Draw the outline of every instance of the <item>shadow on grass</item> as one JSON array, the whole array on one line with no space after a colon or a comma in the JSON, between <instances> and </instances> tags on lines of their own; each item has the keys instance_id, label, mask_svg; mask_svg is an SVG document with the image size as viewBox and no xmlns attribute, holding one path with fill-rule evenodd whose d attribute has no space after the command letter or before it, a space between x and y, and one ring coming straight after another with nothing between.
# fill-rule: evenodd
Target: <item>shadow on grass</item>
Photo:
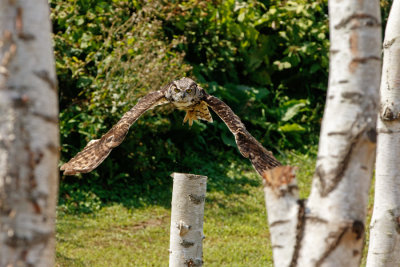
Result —
<instances>
[{"instance_id":1,"label":"shadow on grass","mask_svg":"<svg viewBox=\"0 0 400 267\"><path fill-rule=\"evenodd\" d=\"M171 203L172 191L172 179L170 175L174 172L191 173L199 175L204 175L208 177L207 190L209 192L217 191L226 195L235 194L248 194L248 190L245 189L246 186L256 187L261 186L261 178L256 175L249 177L244 175L245 172L255 172L248 160L242 157L236 149L232 148L228 151L215 155L199 156L194 153L187 155L184 159L182 163L164 162L164 165L169 165L172 170L154 170L154 177L137 177L133 178L127 177L120 177L120 182L115 182L115 176L112 183L108 183L108 180L97 174L102 172L101 168L96 174L86 174L79 177L75 176L61 177L59 207L63 212L72 213L91 213L101 208L101 206L113 205L115 203L121 204L130 209L134 209L151 205L157 205L169 208ZM86 175L92 175L88 179L84 179Z\"/></svg>"},{"instance_id":2,"label":"shadow on grass","mask_svg":"<svg viewBox=\"0 0 400 267\"><path fill-rule=\"evenodd\" d=\"M75 259L67 257L61 253L57 252L56 251L57 265L55 266L66 266L64 267L71 266L80 267L84 267L86 266L81 260L77 259Z\"/></svg>"}]
</instances>

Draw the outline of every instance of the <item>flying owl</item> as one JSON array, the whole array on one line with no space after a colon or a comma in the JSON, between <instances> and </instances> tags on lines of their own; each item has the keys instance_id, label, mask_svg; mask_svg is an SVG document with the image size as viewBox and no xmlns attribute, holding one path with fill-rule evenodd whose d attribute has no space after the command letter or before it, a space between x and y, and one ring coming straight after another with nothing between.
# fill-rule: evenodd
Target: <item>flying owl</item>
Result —
<instances>
[{"instance_id":1,"label":"flying owl","mask_svg":"<svg viewBox=\"0 0 400 267\"><path fill-rule=\"evenodd\" d=\"M124 114L122 118L105 134L100 139L92 140L86 145L84 149L66 163L62 165L60 169L64 171L64 175L73 175L79 173L86 173L91 171L101 164L110 153L112 149L121 144L127 134L130 127L144 112L157 106L162 104L171 103L177 108L185 111L184 124L187 120L190 126L197 119L213 122L208 106L222 119L234 136L239 150L243 156L249 159L257 172L262 175L264 171L281 165L268 150L263 147L246 129L240 119L231 109L227 104L215 97L206 93L204 89L191 79L185 77L168 84L160 90L148 94L139 100L137 104L130 110Z\"/></svg>"}]
</instances>

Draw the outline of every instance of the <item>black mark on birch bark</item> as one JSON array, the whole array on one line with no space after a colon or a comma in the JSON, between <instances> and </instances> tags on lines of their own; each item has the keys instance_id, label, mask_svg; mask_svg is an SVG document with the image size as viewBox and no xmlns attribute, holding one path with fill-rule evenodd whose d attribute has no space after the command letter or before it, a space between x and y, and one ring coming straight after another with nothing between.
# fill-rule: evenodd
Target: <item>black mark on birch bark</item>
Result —
<instances>
[{"instance_id":1,"label":"black mark on birch bark","mask_svg":"<svg viewBox=\"0 0 400 267\"><path fill-rule=\"evenodd\" d=\"M33 112L32 115L42 119L43 120L50 123L56 123L57 125L58 121L58 117L49 115L43 114L37 112Z\"/></svg>"},{"instance_id":2,"label":"black mark on birch bark","mask_svg":"<svg viewBox=\"0 0 400 267\"><path fill-rule=\"evenodd\" d=\"M23 33L18 34L18 37L23 40L26 41L30 41L35 40L35 36L33 34L27 33L21 32Z\"/></svg>"},{"instance_id":3,"label":"black mark on birch bark","mask_svg":"<svg viewBox=\"0 0 400 267\"><path fill-rule=\"evenodd\" d=\"M362 98L363 95L361 93L357 92L342 92L341 96L343 97L341 98L347 99L352 103L357 104L361 102Z\"/></svg>"},{"instance_id":4,"label":"black mark on birch bark","mask_svg":"<svg viewBox=\"0 0 400 267\"><path fill-rule=\"evenodd\" d=\"M182 239L180 243L180 245L184 247L184 248L188 248L194 246L194 242L192 242L185 240Z\"/></svg>"},{"instance_id":5,"label":"black mark on birch bark","mask_svg":"<svg viewBox=\"0 0 400 267\"><path fill-rule=\"evenodd\" d=\"M46 146L49 151L53 153L58 155L59 151L60 148L58 148L60 147L52 143L48 143Z\"/></svg>"},{"instance_id":6,"label":"black mark on birch bark","mask_svg":"<svg viewBox=\"0 0 400 267\"><path fill-rule=\"evenodd\" d=\"M300 249L304 233L305 223L306 223L305 216L305 201L303 200L298 200L297 203L299 206L298 214L297 218L296 235L296 242L295 244L291 262L289 266L293 267L297 266L297 262Z\"/></svg>"},{"instance_id":7,"label":"black mark on birch bark","mask_svg":"<svg viewBox=\"0 0 400 267\"><path fill-rule=\"evenodd\" d=\"M6 77L9 73L7 67L16 54L17 48L11 32L7 30L5 30L3 34L2 41L3 42L2 46L4 47L8 46L5 48L5 52L3 52L3 56L1 61L0 64L0 74L6 75Z\"/></svg>"},{"instance_id":8,"label":"black mark on birch bark","mask_svg":"<svg viewBox=\"0 0 400 267\"><path fill-rule=\"evenodd\" d=\"M16 232L14 232L10 235L9 235L5 241L6 244L11 247L27 247L42 243L46 243L47 242L49 238L53 236L53 232L40 232L33 229L32 228L30 232L29 230L30 235L28 236L24 236L20 235Z\"/></svg>"},{"instance_id":9,"label":"black mark on birch bark","mask_svg":"<svg viewBox=\"0 0 400 267\"><path fill-rule=\"evenodd\" d=\"M400 234L400 216L398 216L394 209L390 209L386 211L388 212L390 217L394 224L396 232L399 234Z\"/></svg>"},{"instance_id":10,"label":"black mark on birch bark","mask_svg":"<svg viewBox=\"0 0 400 267\"><path fill-rule=\"evenodd\" d=\"M285 224L291 222L290 220L277 220L279 221L275 221L270 224L270 228L283 224Z\"/></svg>"},{"instance_id":11,"label":"black mark on birch bark","mask_svg":"<svg viewBox=\"0 0 400 267\"><path fill-rule=\"evenodd\" d=\"M331 192L335 189L342 179L350 161L352 155L353 149L357 144L360 138L364 131L360 131L356 136L352 137L349 144L345 150L345 154L343 153L338 156L342 159L337 163L337 167L332 170L328 172L324 172L322 165L317 165L315 173L316 178L320 181L320 195L323 197L327 196ZM354 124L357 123L358 119L356 119L351 128L355 128Z\"/></svg>"},{"instance_id":12,"label":"black mark on birch bark","mask_svg":"<svg viewBox=\"0 0 400 267\"><path fill-rule=\"evenodd\" d=\"M195 204L199 204L205 201L205 195L201 195L199 196L192 194L190 194L189 197L190 201Z\"/></svg>"},{"instance_id":13,"label":"black mark on birch bark","mask_svg":"<svg viewBox=\"0 0 400 267\"><path fill-rule=\"evenodd\" d=\"M35 178L35 174L34 174L36 166L36 157L35 153L31 149L29 142L26 142L25 145L25 151L27 152L28 158L28 163L29 171L28 175L29 183L30 187L28 188L28 192L31 193L33 189L37 187L37 183Z\"/></svg>"},{"instance_id":14,"label":"black mark on birch bark","mask_svg":"<svg viewBox=\"0 0 400 267\"><path fill-rule=\"evenodd\" d=\"M353 222L352 229L353 233L357 234L356 235L356 240L359 240L364 234L365 227L363 222L358 220L356 220Z\"/></svg>"},{"instance_id":15,"label":"black mark on birch bark","mask_svg":"<svg viewBox=\"0 0 400 267\"><path fill-rule=\"evenodd\" d=\"M28 254L28 252L25 248L20 254L20 259L23 259L21 260L26 261ZM34 265L30 263L27 263L27 267L34 267Z\"/></svg>"},{"instance_id":16,"label":"black mark on birch bark","mask_svg":"<svg viewBox=\"0 0 400 267\"><path fill-rule=\"evenodd\" d=\"M43 70L39 71L34 71L33 73L38 77L49 85L51 90L56 91L57 87L57 83L56 80L52 79L50 76L48 71L46 70Z\"/></svg>"},{"instance_id":17,"label":"black mark on birch bark","mask_svg":"<svg viewBox=\"0 0 400 267\"><path fill-rule=\"evenodd\" d=\"M334 55L340 52L340 50L335 49L331 49L330 52L331 55Z\"/></svg>"},{"instance_id":18,"label":"black mark on birch bark","mask_svg":"<svg viewBox=\"0 0 400 267\"><path fill-rule=\"evenodd\" d=\"M362 27L377 27L381 25L377 18L371 15L367 14L352 14L352 15L342 20L336 25L334 27L336 30L346 27L350 22L355 21L355 22L352 26L351 24L351 29L354 29Z\"/></svg>"},{"instance_id":19,"label":"black mark on birch bark","mask_svg":"<svg viewBox=\"0 0 400 267\"><path fill-rule=\"evenodd\" d=\"M20 94L16 93L18 94L14 94L11 96L14 107L19 108L26 108L30 100L29 96L25 94Z\"/></svg>"},{"instance_id":20,"label":"black mark on birch bark","mask_svg":"<svg viewBox=\"0 0 400 267\"><path fill-rule=\"evenodd\" d=\"M197 267L202 266L203 262L201 259L190 259L185 261L185 265L188 267Z\"/></svg>"},{"instance_id":21,"label":"black mark on birch bark","mask_svg":"<svg viewBox=\"0 0 400 267\"><path fill-rule=\"evenodd\" d=\"M395 42L397 38L398 37L394 38L390 40L385 41L383 45L383 48L386 49L390 48Z\"/></svg>"},{"instance_id":22,"label":"black mark on birch bark","mask_svg":"<svg viewBox=\"0 0 400 267\"><path fill-rule=\"evenodd\" d=\"M348 136L348 132L330 132L326 134L329 136L340 135L346 136L347 134Z\"/></svg>"},{"instance_id":23,"label":"black mark on birch bark","mask_svg":"<svg viewBox=\"0 0 400 267\"><path fill-rule=\"evenodd\" d=\"M381 119L384 121L394 121L398 119L399 118L399 114L395 114L390 107L387 106L385 107L383 112L381 112Z\"/></svg>"},{"instance_id":24,"label":"black mark on birch bark","mask_svg":"<svg viewBox=\"0 0 400 267\"><path fill-rule=\"evenodd\" d=\"M192 174L189 174L185 173L185 176L190 180L195 180L199 179L204 178L204 176Z\"/></svg>"},{"instance_id":25,"label":"black mark on birch bark","mask_svg":"<svg viewBox=\"0 0 400 267\"><path fill-rule=\"evenodd\" d=\"M306 216L306 217L307 222L314 223L327 224L330 223L326 220L320 217L314 216Z\"/></svg>"},{"instance_id":26,"label":"black mark on birch bark","mask_svg":"<svg viewBox=\"0 0 400 267\"><path fill-rule=\"evenodd\" d=\"M35 36L32 34L24 32L23 15L23 10L21 7L17 7L17 11L15 23L16 30L18 38L19 38L25 41L31 41L35 39Z\"/></svg>"},{"instance_id":27,"label":"black mark on birch bark","mask_svg":"<svg viewBox=\"0 0 400 267\"><path fill-rule=\"evenodd\" d=\"M347 224L346 226L341 227L335 232L331 232L325 240L325 241L328 245L325 251L322 255L320 259L316 262L316 267L320 267L324 262L330 254L331 252L335 250L335 248L339 245L342 238L345 234L348 228Z\"/></svg>"},{"instance_id":28,"label":"black mark on birch bark","mask_svg":"<svg viewBox=\"0 0 400 267\"><path fill-rule=\"evenodd\" d=\"M369 129L366 133L366 134L370 142L375 144L377 141L377 133L375 129L376 128L373 128Z\"/></svg>"},{"instance_id":29,"label":"black mark on birch bark","mask_svg":"<svg viewBox=\"0 0 400 267\"><path fill-rule=\"evenodd\" d=\"M384 129L380 128L379 130L378 128L378 134L389 134L396 133L400 133L400 131L395 131L388 129Z\"/></svg>"},{"instance_id":30,"label":"black mark on birch bark","mask_svg":"<svg viewBox=\"0 0 400 267\"><path fill-rule=\"evenodd\" d=\"M396 231L399 235L400 233L400 216L396 216L398 217L395 217L395 221L394 219L396 227L395 226L396 230Z\"/></svg>"},{"instance_id":31,"label":"black mark on birch bark","mask_svg":"<svg viewBox=\"0 0 400 267\"><path fill-rule=\"evenodd\" d=\"M41 214L41 210L40 206L36 200L32 199L31 202L31 203L33 207L34 212L37 214Z\"/></svg>"},{"instance_id":32,"label":"black mark on birch bark","mask_svg":"<svg viewBox=\"0 0 400 267\"><path fill-rule=\"evenodd\" d=\"M381 62L379 61L381 61L380 57L374 56L369 56L367 57L359 58L355 58L351 60L351 62L349 64L349 68L350 72L354 73L357 68L359 64L365 64L369 61L373 60Z\"/></svg>"}]
</instances>

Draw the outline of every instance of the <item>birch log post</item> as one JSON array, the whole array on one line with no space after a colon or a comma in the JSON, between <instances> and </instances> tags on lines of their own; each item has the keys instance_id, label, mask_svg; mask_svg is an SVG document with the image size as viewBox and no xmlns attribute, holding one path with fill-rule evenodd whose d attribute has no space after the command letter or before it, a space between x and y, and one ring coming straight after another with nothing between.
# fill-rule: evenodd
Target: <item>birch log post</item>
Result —
<instances>
[{"instance_id":1,"label":"birch log post","mask_svg":"<svg viewBox=\"0 0 400 267\"><path fill-rule=\"evenodd\" d=\"M400 120L400 20L400 0L394 0L392 5L385 32L384 50L381 87L380 113L378 119L378 139L377 148L375 194L373 215L371 221L369 249L367 260L367 267L377 266L396 267L400 266Z\"/></svg>"},{"instance_id":2,"label":"birch log post","mask_svg":"<svg viewBox=\"0 0 400 267\"><path fill-rule=\"evenodd\" d=\"M173 173L173 188L172 205L171 218L170 241L170 250L169 267L202 266L202 243L204 238L203 229L204 206L206 190L207 177L198 175L179 173Z\"/></svg>"},{"instance_id":3,"label":"birch log post","mask_svg":"<svg viewBox=\"0 0 400 267\"><path fill-rule=\"evenodd\" d=\"M304 207L302 201L297 200L299 199L298 189L294 173L295 169L289 166L282 166L268 171L264 173L264 191L265 201L268 213L268 221L270 228L270 237L273 250L274 266L291 266L293 259L297 259L298 255L294 255L295 251L299 251L296 247L298 236L298 229L301 229L301 221L304 214Z\"/></svg>"},{"instance_id":4,"label":"birch log post","mask_svg":"<svg viewBox=\"0 0 400 267\"><path fill-rule=\"evenodd\" d=\"M330 67L328 93L322 125L316 167L310 196L307 201L297 200L297 187L291 166L279 167L264 173L266 198L275 266L339 266L343 267L358 266L361 260L369 189L375 157L377 105L381 66L381 30L379 0L329 0L330 34L331 45L330 52ZM283 240L278 239L281 235Z\"/></svg>"},{"instance_id":5,"label":"birch log post","mask_svg":"<svg viewBox=\"0 0 400 267\"><path fill-rule=\"evenodd\" d=\"M57 84L51 38L51 26L49 16L48 0L0 0L0 266L55 266L55 214L58 180L58 103Z\"/></svg>"}]
</instances>

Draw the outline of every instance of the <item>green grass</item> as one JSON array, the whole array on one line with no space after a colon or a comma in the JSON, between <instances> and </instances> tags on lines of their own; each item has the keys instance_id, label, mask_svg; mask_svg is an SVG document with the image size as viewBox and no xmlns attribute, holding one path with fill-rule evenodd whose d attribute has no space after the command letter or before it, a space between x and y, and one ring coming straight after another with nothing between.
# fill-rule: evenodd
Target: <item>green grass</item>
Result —
<instances>
[{"instance_id":1,"label":"green grass","mask_svg":"<svg viewBox=\"0 0 400 267\"><path fill-rule=\"evenodd\" d=\"M57 266L168 266L168 259L170 216L170 208L158 205L150 205L139 208L131 208L118 204L111 204L92 214L67 214L60 211L57 218ZM214 181L218 178L209 177L210 189L207 193L205 208L204 229L205 236L203 253L205 266L272 266L272 254L261 180L250 168L243 169L232 163L229 167L228 176L223 182L232 189L232 184L236 184L235 191L219 190L222 181ZM292 153L288 153L288 157L283 161L287 164L300 167L297 173L298 182L301 192L301 197L306 197L309 193L315 161L314 156Z\"/></svg>"},{"instance_id":2,"label":"green grass","mask_svg":"<svg viewBox=\"0 0 400 267\"><path fill-rule=\"evenodd\" d=\"M105 262L109 266L168 266L168 259L170 216L170 209L153 205L138 209L130 209L118 204L103 208L94 214L80 215L59 214L57 224L57 266L104 266ZM206 238L204 242L204 260L207 266L272 266L271 249L268 239L269 235L262 188L258 177L252 172L243 173L253 184L246 183L241 186L242 192L229 194L219 191L208 192L205 207L204 230Z\"/></svg>"}]
</instances>

